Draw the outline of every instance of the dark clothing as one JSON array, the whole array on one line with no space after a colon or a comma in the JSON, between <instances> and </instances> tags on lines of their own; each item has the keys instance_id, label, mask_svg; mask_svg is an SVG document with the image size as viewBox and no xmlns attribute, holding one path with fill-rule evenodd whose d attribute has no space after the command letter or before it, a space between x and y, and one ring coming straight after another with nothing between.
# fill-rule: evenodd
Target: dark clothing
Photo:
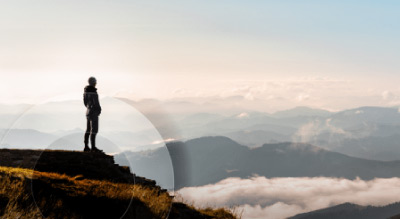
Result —
<instances>
[{"instance_id":1,"label":"dark clothing","mask_svg":"<svg viewBox=\"0 0 400 219\"><path fill-rule=\"evenodd\" d=\"M84 140L85 146L89 147L88 146L89 142L89 137L90 135L90 140L92 148L95 148L96 146L95 141L96 135L98 131L98 126L99 122L98 117L87 117L87 126L85 135Z\"/></svg>"},{"instance_id":2,"label":"dark clothing","mask_svg":"<svg viewBox=\"0 0 400 219\"><path fill-rule=\"evenodd\" d=\"M85 105L87 109L86 113L87 121L87 126L85 135L84 140L85 146L88 146L89 141L89 137L90 137L90 141L91 143L92 149L96 147L95 144L95 140L97 132L98 132L99 116L101 112L101 107L98 98L97 89L94 87L89 85L85 87L83 97L84 105Z\"/></svg>"},{"instance_id":3,"label":"dark clothing","mask_svg":"<svg viewBox=\"0 0 400 219\"><path fill-rule=\"evenodd\" d=\"M87 107L86 116L92 117L96 117L100 115L101 111L101 107L99 101L97 92L97 88L89 85L84 88L84 92L83 97L84 105Z\"/></svg>"}]
</instances>

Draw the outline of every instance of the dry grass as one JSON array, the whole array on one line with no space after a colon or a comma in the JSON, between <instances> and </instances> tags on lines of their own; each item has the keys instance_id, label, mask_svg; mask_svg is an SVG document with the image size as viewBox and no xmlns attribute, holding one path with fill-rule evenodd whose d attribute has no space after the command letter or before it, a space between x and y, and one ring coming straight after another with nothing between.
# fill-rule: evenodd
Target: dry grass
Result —
<instances>
[{"instance_id":1,"label":"dry grass","mask_svg":"<svg viewBox=\"0 0 400 219\"><path fill-rule=\"evenodd\" d=\"M207 204L204 206L199 208L197 204L193 201L188 201L184 199L180 193L176 192L175 193L175 198L174 196L175 202L180 202L185 203L188 207L212 218L219 218L234 219L238 219L242 218L243 210L240 209L236 207L232 207L228 208L229 207L220 208L213 206L212 208L211 205Z\"/></svg>"},{"instance_id":2,"label":"dry grass","mask_svg":"<svg viewBox=\"0 0 400 219\"><path fill-rule=\"evenodd\" d=\"M199 209L199 211L203 214L210 216L214 218L223 218L230 219L241 218L241 214L237 213L234 209L220 208L216 209L210 208L205 208L203 209Z\"/></svg>"},{"instance_id":3,"label":"dry grass","mask_svg":"<svg viewBox=\"0 0 400 219\"><path fill-rule=\"evenodd\" d=\"M85 179L81 180L76 180L77 177L71 177L64 174L41 172L28 169L4 167L0 167L0 175L5 175L22 179L30 179L39 180L47 183L56 189L60 189L70 196L83 196L104 197L112 199L125 200L137 199L144 203L151 210L153 214L163 218L168 214L172 199L167 193L158 194L157 190L139 185L128 184L124 183L114 183L107 181ZM3 186L0 190L0 193L6 193L7 187Z\"/></svg>"},{"instance_id":4,"label":"dry grass","mask_svg":"<svg viewBox=\"0 0 400 219\"><path fill-rule=\"evenodd\" d=\"M33 181L42 183L39 185L46 185L45 191L60 191L68 197L76 198L85 197L94 197L97 199L121 200L126 202L130 200L136 203L142 203L155 218L167 218L173 201L168 193L161 193L155 188L123 183L115 183L107 181L98 180L84 179L80 176L72 177L62 174L44 172L40 172L28 169L4 167L0 167L0 197L6 195L9 199L13 201L13 206L8 206L8 211L12 207L12 211L18 212L22 211L17 206L25 206L25 215L17 214L8 214L4 218L11 218L15 217L26 218L41 218L41 211L33 204L29 193L25 190L32 185L29 183ZM204 209L197 209L192 205L187 205L188 208L194 211L199 212L209 218L238 218L236 213L223 208L217 209L206 208ZM62 209L64 204L62 199L54 199L54 205ZM45 198L45 203L51 202Z\"/></svg>"}]
</instances>

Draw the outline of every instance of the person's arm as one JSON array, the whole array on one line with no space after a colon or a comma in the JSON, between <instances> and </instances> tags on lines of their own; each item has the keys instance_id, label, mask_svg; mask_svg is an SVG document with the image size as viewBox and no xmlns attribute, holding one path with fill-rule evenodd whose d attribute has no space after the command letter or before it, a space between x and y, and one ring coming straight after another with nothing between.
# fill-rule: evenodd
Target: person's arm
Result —
<instances>
[{"instance_id":1,"label":"person's arm","mask_svg":"<svg viewBox=\"0 0 400 219\"><path fill-rule=\"evenodd\" d=\"M84 92L83 97L83 102L85 106L86 108L87 106L87 98Z\"/></svg>"},{"instance_id":2,"label":"person's arm","mask_svg":"<svg viewBox=\"0 0 400 219\"><path fill-rule=\"evenodd\" d=\"M99 110L99 115L101 112L101 107L99 101L98 94L96 93L94 93L93 98L93 102L94 108Z\"/></svg>"}]
</instances>

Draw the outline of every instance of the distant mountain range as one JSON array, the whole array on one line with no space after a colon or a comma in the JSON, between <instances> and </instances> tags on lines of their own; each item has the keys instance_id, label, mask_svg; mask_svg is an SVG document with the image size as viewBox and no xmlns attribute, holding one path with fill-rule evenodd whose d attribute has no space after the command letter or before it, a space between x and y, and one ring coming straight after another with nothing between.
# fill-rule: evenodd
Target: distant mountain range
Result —
<instances>
[{"instance_id":1,"label":"distant mountain range","mask_svg":"<svg viewBox=\"0 0 400 219\"><path fill-rule=\"evenodd\" d=\"M183 172L179 172L179 166L175 170L169 153L166 147L161 147L154 150L150 150L137 152L127 151L119 153L114 156L116 163L121 165L130 166L132 172L140 176L152 177L156 180L158 184L167 189L172 190L174 189L174 183L175 179L174 177L178 172L184 176Z\"/></svg>"},{"instance_id":2,"label":"distant mountain range","mask_svg":"<svg viewBox=\"0 0 400 219\"><path fill-rule=\"evenodd\" d=\"M226 137L205 137L189 140L185 142L173 142L167 144L168 150L161 144L146 145L143 143L142 147L128 145L134 134L116 132L98 136L97 145L110 154L125 152L121 155L116 157L118 163L118 157L123 155L130 161L133 170L139 174L155 179L167 188L172 188L175 180L175 187L203 185L217 182L228 177L238 177L245 178L256 174L268 177L291 176L327 176L342 177L353 179L358 176L364 179L370 179L374 177L387 177L400 176L400 161L381 161L359 158L355 156L368 156L374 154L394 158L400 153L397 145L400 141L400 137L396 135L384 137L370 137L345 141L341 147L336 148L337 151L343 151L347 154L330 151L307 143L292 143L288 142L278 143L284 139L277 139L275 143L269 143L257 148L249 148ZM83 130L72 130L60 136L59 133L45 133L27 129L17 129L15 130L0 130L0 134L7 136L2 143L1 147L14 148L40 148L78 150L83 150ZM248 141L252 139L248 132L231 133L241 140ZM266 132L255 131L251 133L256 136L265 134ZM138 152L129 149L130 147L146 151ZM126 165L125 158L121 157L120 162ZM176 179L171 179L171 175L175 175ZM120 143L127 142L127 145L114 143ZM121 148L115 145L125 145ZM352 153L354 156L347 156ZM275 137L279 137L271 132ZM171 174L174 170L175 174Z\"/></svg>"},{"instance_id":3,"label":"distant mountain range","mask_svg":"<svg viewBox=\"0 0 400 219\"><path fill-rule=\"evenodd\" d=\"M244 145L251 147L259 147L265 143L288 142L300 142L313 144L331 150L362 158L387 161L400 159L400 151L397 146L397 136L400 136L400 114L397 108L369 107L362 107L335 113L321 112L313 109L297 108L288 111L288 113L280 112L273 114L254 112L245 113L229 116L215 116L200 114L201 115L187 117L176 123L183 124L180 131L182 135L189 139L210 135L219 135L228 137Z\"/></svg>"},{"instance_id":4,"label":"distant mountain range","mask_svg":"<svg viewBox=\"0 0 400 219\"><path fill-rule=\"evenodd\" d=\"M9 148L40 149L53 149L76 150L83 150L85 130L77 128L72 130L64 130L50 133L29 129L0 129L0 139L1 141L0 148ZM146 130L139 132L125 132L121 131L111 132L102 132L98 133L96 142L98 147L110 154L114 154L126 150L136 151L139 150L153 149L162 146L158 144L152 144L152 142L159 142L162 140L158 133L154 133L154 130Z\"/></svg>"},{"instance_id":5,"label":"distant mountain range","mask_svg":"<svg viewBox=\"0 0 400 219\"><path fill-rule=\"evenodd\" d=\"M296 215L287 219L336 219L340 218L341 219L386 219L394 217L396 215L400 214L400 201L389 205L376 207L377 206L363 206L355 204L349 203L345 203L331 207L309 212Z\"/></svg>"},{"instance_id":6,"label":"distant mountain range","mask_svg":"<svg viewBox=\"0 0 400 219\"><path fill-rule=\"evenodd\" d=\"M175 188L177 189L188 186L198 186L215 183L223 179L230 177L235 177L246 178L256 175L268 177L315 177L319 176L334 177L342 177L350 179L354 179L358 177L368 180L376 177L381 178L400 177L400 161L380 161L358 158L349 156L336 152L329 151L320 147L315 146L308 144L284 142L286 143L265 144L261 147L252 149L237 143L229 138L220 136L213 137L203 137L183 142L178 142L166 143L171 160L165 159L160 159L161 149L149 150L145 154L137 152L126 152L122 155L128 160L141 167L140 174L146 177L153 176L159 182L158 176L148 175L156 171L149 166L158 166L160 172L162 170L162 166L172 164L174 168L175 180ZM135 165L133 165L131 170L135 171ZM120 156L116 156L117 163Z\"/></svg>"},{"instance_id":7,"label":"distant mountain range","mask_svg":"<svg viewBox=\"0 0 400 219\"><path fill-rule=\"evenodd\" d=\"M183 141L204 136L226 136L245 146L258 147L266 143L291 142L298 142L307 143L352 156L369 159L387 161L400 159L400 151L397 145L400 134L400 114L397 107L388 108L382 107L363 107L335 112L305 107L298 107L273 113L259 112L241 107L235 107L233 102L247 101L240 97L232 97L221 100L217 98L209 102L193 101L186 99L170 101L161 101L150 99L138 101L109 97L105 97L100 100L104 107L104 111L100 118L100 135L108 139L116 145L126 148L137 148L157 142L163 139L177 139ZM6 139L2 142L2 146L33 148L39 145L45 145L55 139L47 134L60 136L67 135L69 130L85 130L85 111L82 101L67 101L52 102L35 105L0 105L0 117L3 121L1 125L4 130L26 130L18 133L18 136L28 136L29 141L21 139ZM226 102L230 108L223 106ZM32 129L32 133L27 132Z\"/></svg>"},{"instance_id":8,"label":"distant mountain range","mask_svg":"<svg viewBox=\"0 0 400 219\"><path fill-rule=\"evenodd\" d=\"M62 136L55 133L46 133L33 130L29 129L16 129L6 130L2 129L4 130L0 130L0 134L3 138L3 141L1 145L2 148L16 148L23 149L21 148L40 149L53 149L76 150L80 151L83 150L84 131L77 129L78 130L65 131ZM101 145L103 149L109 153L116 153L122 151L122 149L118 148L115 144L106 138L98 136L96 141L98 145Z\"/></svg>"}]
</instances>

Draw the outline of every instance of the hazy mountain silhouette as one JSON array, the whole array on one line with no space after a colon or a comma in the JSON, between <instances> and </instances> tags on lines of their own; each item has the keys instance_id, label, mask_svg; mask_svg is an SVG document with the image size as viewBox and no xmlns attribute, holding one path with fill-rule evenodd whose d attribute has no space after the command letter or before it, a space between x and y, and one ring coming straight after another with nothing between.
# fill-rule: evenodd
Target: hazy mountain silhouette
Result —
<instances>
[{"instance_id":1,"label":"hazy mountain silhouette","mask_svg":"<svg viewBox=\"0 0 400 219\"><path fill-rule=\"evenodd\" d=\"M267 143L291 141L308 143L352 156L363 158L388 161L400 159L400 152L396 146L397 137L400 133L400 114L397 108L375 107L362 107L336 112L332 112L304 107L298 107L274 113L257 112L253 110L238 108L223 114L221 110L200 112L195 109L211 104L213 110L217 105L217 99L210 102L192 102L186 99L163 102L151 99L139 101L123 100L127 103L111 98L105 98L100 101L106 105L117 105L124 108L124 117L119 119L127 122L123 126L115 117L118 113L115 108L102 117L102 126L99 134L125 149L142 146L158 140L159 136L145 130L131 130L134 113L130 111L131 106L136 107L145 112L149 111L149 115L157 114L155 108L171 107L178 110L167 115L173 122L169 122L159 115L152 117L152 123L162 126L163 133L167 133L168 138L183 139L191 139L211 135L219 135L228 137L233 139L241 144L252 147ZM0 105L0 118L5 118L2 124L6 128L18 118L18 114L30 109L19 119L14 128L19 128L27 133L17 133L12 130L16 136L28 136L23 139L17 137L8 139L2 142L3 147L7 146L29 148L38 148L47 145L67 133L61 134L57 129L77 131L77 124L82 124L82 101L60 101L36 105L31 108L27 105ZM227 101L237 101L242 99L236 96L225 99ZM29 127L36 128L31 132L27 131ZM153 120L163 120L160 124ZM42 130L52 130L47 132ZM180 107L184 107L187 111ZM40 134L37 130L41 130Z\"/></svg>"},{"instance_id":2,"label":"hazy mountain silhouette","mask_svg":"<svg viewBox=\"0 0 400 219\"><path fill-rule=\"evenodd\" d=\"M336 152L329 151L322 148L308 144L285 142L287 143L265 144L261 147L252 149L237 143L226 137L217 136L215 137L205 137L194 139L184 142L178 142L166 143L173 163L183 158L179 151L185 151L186 163L181 165L186 165L187 169L190 174L189 179L185 183L175 182L176 187L191 186L199 186L217 182L228 177L236 177L247 178L255 174L267 177L314 177L318 176L335 177L342 177L354 180L357 176L363 179L372 179L376 177L384 178L400 176L400 161L390 161L388 162L364 159L349 156ZM127 159L131 161L141 157L141 162L151 162L151 157L159 153L157 150L147 151L146 156L142 156L138 153L127 153ZM186 176L176 176L182 178Z\"/></svg>"},{"instance_id":3,"label":"hazy mountain silhouette","mask_svg":"<svg viewBox=\"0 0 400 219\"><path fill-rule=\"evenodd\" d=\"M352 156L369 159L373 159L387 161L395 160L400 158L400 148L399 150L400 135L396 134L388 136L371 136L359 139L347 139L339 143L336 148L332 149L337 152Z\"/></svg>"},{"instance_id":4,"label":"hazy mountain silhouette","mask_svg":"<svg viewBox=\"0 0 400 219\"><path fill-rule=\"evenodd\" d=\"M322 218L327 219L335 219L339 218L344 219L386 219L396 214L400 213L400 202L395 203L384 206L363 206L355 204L349 203L345 203L331 207L309 212L296 215L287 219L318 219Z\"/></svg>"},{"instance_id":5,"label":"hazy mountain silhouette","mask_svg":"<svg viewBox=\"0 0 400 219\"><path fill-rule=\"evenodd\" d=\"M0 130L0 139L3 140L0 147L10 148L43 149L50 147L55 149L76 150L82 150L83 146L83 140L84 130L77 128L70 130L60 130L52 133L42 132L31 129L10 129L8 130L4 129ZM148 145L152 142L160 140L160 136L154 135L154 130L145 130L138 132L128 132L124 131L106 132L100 132L97 136L98 147L105 149L106 152L111 153L116 153L128 148L137 149L144 149L155 148L155 145Z\"/></svg>"},{"instance_id":6,"label":"hazy mountain silhouette","mask_svg":"<svg viewBox=\"0 0 400 219\"><path fill-rule=\"evenodd\" d=\"M262 144L269 143L287 142L290 141L290 136L278 133L273 131L257 130L251 131L253 130L247 130L243 131L237 131L223 134L223 136L225 136L239 143L247 146L252 148L253 147L261 146Z\"/></svg>"},{"instance_id":7,"label":"hazy mountain silhouette","mask_svg":"<svg viewBox=\"0 0 400 219\"><path fill-rule=\"evenodd\" d=\"M152 179L156 179L156 181L166 189L174 189L174 171L169 153L166 147L162 147L155 150L151 150L136 152L125 151L125 152L114 155L116 163L127 166L130 166L131 170L138 175L143 176L152 177Z\"/></svg>"},{"instance_id":8,"label":"hazy mountain silhouette","mask_svg":"<svg viewBox=\"0 0 400 219\"><path fill-rule=\"evenodd\" d=\"M310 108L311 107L299 106L301 107L296 107L291 109L275 112L277 113L271 114L275 117L281 118L288 117L308 116L312 116L325 117L329 116L333 114L332 112L326 110Z\"/></svg>"},{"instance_id":9,"label":"hazy mountain silhouette","mask_svg":"<svg viewBox=\"0 0 400 219\"><path fill-rule=\"evenodd\" d=\"M361 107L353 109L341 111L336 113L331 116L333 120L332 123L334 124L341 125L342 128L347 126L352 127L355 125L363 124L365 122L371 123L375 123L396 125L400 124L400 114L398 108L376 107L371 107L365 106L367 107Z\"/></svg>"},{"instance_id":10,"label":"hazy mountain silhouette","mask_svg":"<svg viewBox=\"0 0 400 219\"><path fill-rule=\"evenodd\" d=\"M1 129L0 131L0 135L3 140L2 145L0 146L4 147L6 145L12 146L14 148L42 148L50 144L55 141L58 137L56 135L48 133L38 131L30 129Z\"/></svg>"},{"instance_id":11,"label":"hazy mountain silhouette","mask_svg":"<svg viewBox=\"0 0 400 219\"><path fill-rule=\"evenodd\" d=\"M305 142L320 146L330 150L336 151L337 148L348 146L347 142L357 143L354 145L360 145L364 138L373 137L383 137L381 142L376 142L376 145L371 145L371 151L368 150L363 153L363 158L370 158L384 160L390 160L399 159L399 156L395 157L391 154L384 152L380 155L379 151L382 145L386 145L386 140L391 141L390 136L396 135L400 135L400 114L397 108L373 107L364 107L332 113L306 108L299 107L285 111L278 112L273 114L254 112L250 112L228 116L219 116L214 115L203 119L192 119L191 115L177 123L183 125L180 130L185 138L187 139L210 135L219 135L231 138L247 146L254 146L276 141L286 141ZM395 150L384 148L392 151L396 154L399 150ZM356 151L364 148L358 147L353 150ZM348 155L357 156L354 152ZM345 150L339 150L343 153L348 152ZM360 139L361 143L356 141Z\"/></svg>"},{"instance_id":12,"label":"hazy mountain silhouette","mask_svg":"<svg viewBox=\"0 0 400 219\"><path fill-rule=\"evenodd\" d=\"M57 139L57 140L51 143L47 148L50 149L66 149L70 150L83 151L82 140L83 133L73 133L75 134L70 134ZM101 148L104 152L111 154L121 152L121 149L115 144L111 141L99 135L96 139L96 143L97 147Z\"/></svg>"}]
</instances>

